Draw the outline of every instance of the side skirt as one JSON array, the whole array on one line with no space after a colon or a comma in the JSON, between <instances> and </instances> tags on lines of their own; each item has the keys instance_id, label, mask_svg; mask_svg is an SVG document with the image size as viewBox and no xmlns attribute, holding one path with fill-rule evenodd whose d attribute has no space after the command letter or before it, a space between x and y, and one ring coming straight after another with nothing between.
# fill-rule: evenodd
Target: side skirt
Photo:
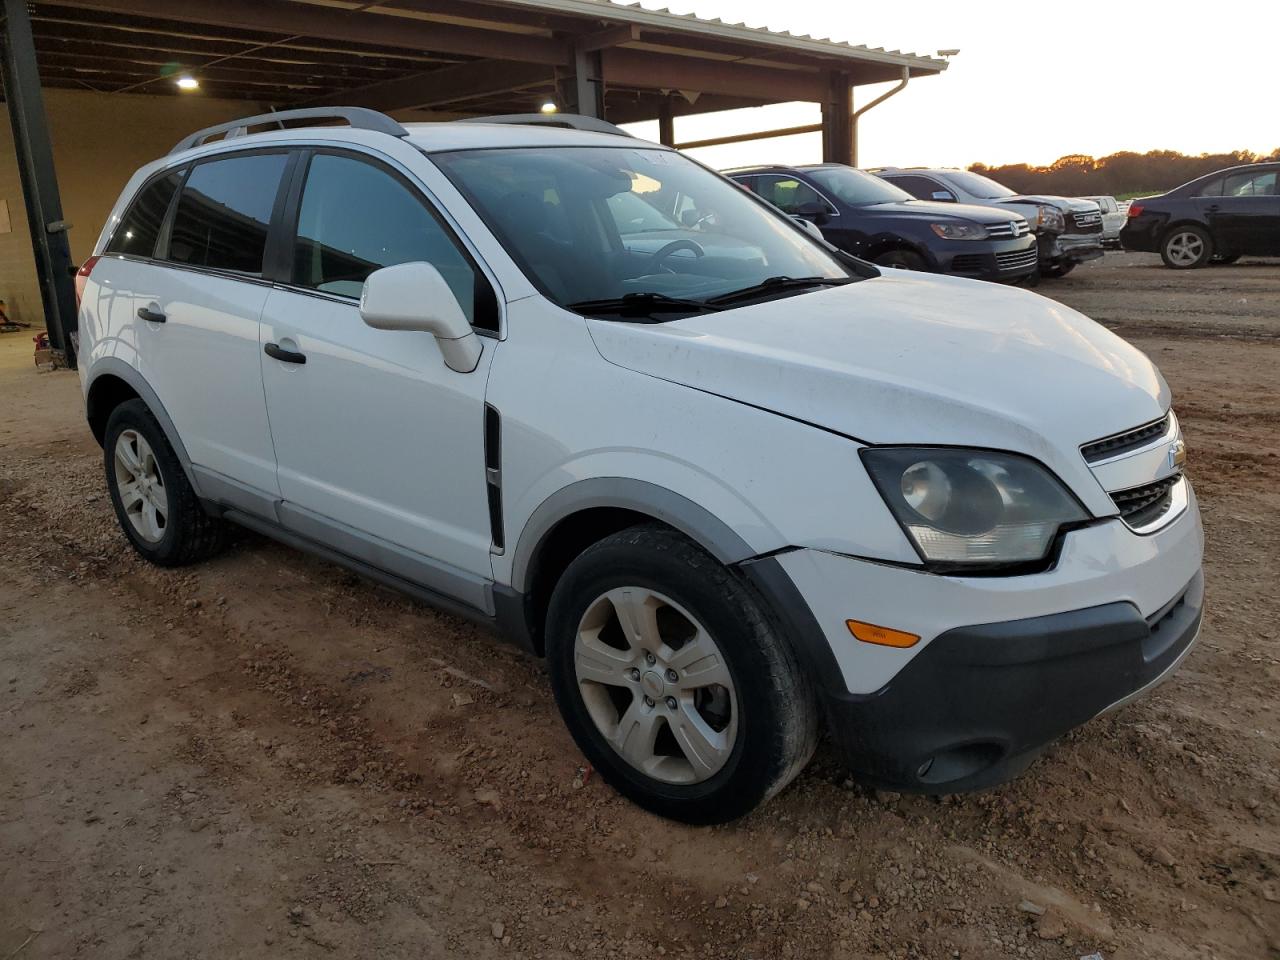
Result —
<instances>
[{"instance_id":1,"label":"side skirt","mask_svg":"<svg viewBox=\"0 0 1280 960\"><path fill-rule=\"evenodd\" d=\"M374 581L408 595L433 607L468 620L506 639L497 618L471 605L385 571L269 521L234 508L219 510L224 518L284 544L327 560ZM509 638L519 646L518 638Z\"/></svg>"}]
</instances>

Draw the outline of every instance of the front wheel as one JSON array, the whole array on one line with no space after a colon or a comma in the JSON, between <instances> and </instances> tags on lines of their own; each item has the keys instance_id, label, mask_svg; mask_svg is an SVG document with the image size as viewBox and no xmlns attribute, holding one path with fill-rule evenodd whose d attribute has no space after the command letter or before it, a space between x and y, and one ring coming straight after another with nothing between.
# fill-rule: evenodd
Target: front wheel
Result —
<instances>
[{"instance_id":1,"label":"front wheel","mask_svg":"<svg viewBox=\"0 0 1280 960\"><path fill-rule=\"evenodd\" d=\"M878 265L893 268L917 271L927 271L928 267L923 257L913 251L900 249L894 249L878 255L873 262Z\"/></svg>"},{"instance_id":2,"label":"front wheel","mask_svg":"<svg viewBox=\"0 0 1280 960\"><path fill-rule=\"evenodd\" d=\"M1042 277L1052 279L1059 279L1068 275L1078 264L1074 261L1062 261L1055 264L1044 266L1040 268L1040 273Z\"/></svg>"},{"instance_id":3,"label":"front wheel","mask_svg":"<svg viewBox=\"0 0 1280 960\"><path fill-rule=\"evenodd\" d=\"M689 823L719 823L738 818L779 791L804 768L816 745L818 716L813 692L791 649L771 625L760 600L736 576L683 536L664 528L639 525L595 543L569 565L554 591L547 619L547 656L553 690L568 729L587 759L613 788L653 813Z\"/></svg>"},{"instance_id":4,"label":"front wheel","mask_svg":"<svg viewBox=\"0 0 1280 960\"><path fill-rule=\"evenodd\" d=\"M1174 228L1166 235L1161 245L1161 256L1166 266L1175 269L1191 269L1207 265L1213 259L1213 242L1207 231L1195 225L1185 225Z\"/></svg>"}]
</instances>

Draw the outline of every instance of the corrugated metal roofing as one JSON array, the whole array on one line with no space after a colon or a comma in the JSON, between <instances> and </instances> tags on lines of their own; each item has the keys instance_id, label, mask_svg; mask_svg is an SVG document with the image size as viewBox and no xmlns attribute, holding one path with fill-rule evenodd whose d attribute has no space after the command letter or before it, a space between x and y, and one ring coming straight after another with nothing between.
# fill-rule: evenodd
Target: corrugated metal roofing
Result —
<instances>
[{"instance_id":1,"label":"corrugated metal roofing","mask_svg":"<svg viewBox=\"0 0 1280 960\"><path fill-rule=\"evenodd\" d=\"M852 44L847 42L771 30L742 23L731 23L718 19L704 19L692 14L675 13L668 8L653 10L636 3L622 3L611 0L500 0L506 5L573 16L591 17L605 21L679 33L707 36L725 40L739 40L750 44L770 46L827 59L882 63L910 67L914 70L941 72L947 68L947 60L918 54Z\"/></svg>"}]
</instances>

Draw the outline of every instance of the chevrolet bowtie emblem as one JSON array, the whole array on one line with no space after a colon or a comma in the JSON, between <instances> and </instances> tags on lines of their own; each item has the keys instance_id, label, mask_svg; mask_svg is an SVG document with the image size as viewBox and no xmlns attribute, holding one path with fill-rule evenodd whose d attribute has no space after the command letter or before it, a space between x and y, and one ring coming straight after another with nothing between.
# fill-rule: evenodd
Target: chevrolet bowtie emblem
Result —
<instances>
[{"instance_id":1,"label":"chevrolet bowtie emblem","mask_svg":"<svg viewBox=\"0 0 1280 960\"><path fill-rule=\"evenodd\" d=\"M1180 439L1170 445L1168 452L1168 458L1170 469L1176 469L1184 464L1187 456L1185 442Z\"/></svg>"}]
</instances>

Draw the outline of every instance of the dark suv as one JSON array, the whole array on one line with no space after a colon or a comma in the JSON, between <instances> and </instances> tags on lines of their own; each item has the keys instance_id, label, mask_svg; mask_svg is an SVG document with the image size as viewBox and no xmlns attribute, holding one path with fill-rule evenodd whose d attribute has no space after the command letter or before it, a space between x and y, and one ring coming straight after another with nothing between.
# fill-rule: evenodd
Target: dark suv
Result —
<instances>
[{"instance_id":1,"label":"dark suv","mask_svg":"<svg viewBox=\"0 0 1280 960\"><path fill-rule=\"evenodd\" d=\"M1200 177L1163 195L1133 201L1129 207L1127 223L1120 233L1121 244L1128 250L1160 253L1167 267L1185 270L1213 263L1231 263L1242 255L1280 256L1280 162L1232 167Z\"/></svg>"},{"instance_id":2,"label":"dark suv","mask_svg":"<svg viewBox=\"0 0 1280 960\"><path fill-rule=\"evenodd\" d=\"M827 241L846 252L881 265L998 281L1020 281L1035 273L1037 262L1037 245L1029 224L1020 214L982 207L922 201L874 176L838 163L807 166L765 166L729 170L726 175L787 213L816 224Z\"/></svg>"}]
</instances>

